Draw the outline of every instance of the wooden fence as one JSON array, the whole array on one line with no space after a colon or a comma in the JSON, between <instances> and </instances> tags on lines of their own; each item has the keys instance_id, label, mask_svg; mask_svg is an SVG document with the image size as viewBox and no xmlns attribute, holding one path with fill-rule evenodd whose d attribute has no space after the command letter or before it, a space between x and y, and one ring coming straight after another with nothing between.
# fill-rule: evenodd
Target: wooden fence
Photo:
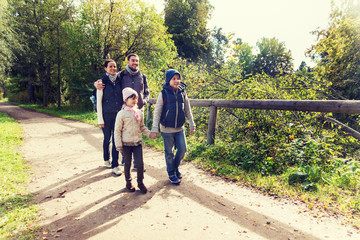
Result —
<instances>
[{"instance_id":1,"label":"wooden fence","mask_svg":"<svg viewBox=\"0 0 360 240\"><path fill-rule=\"evenodd\" d=\"M208 125L207 142L209 144L213 144L215 140L215 135L217 112L217 108L238 108L253 109L276 110L301 111L314 112L326 112L348 114L360 114L360 101L356 100L238 100L216 99L190 99L190 103L192 107L209 107L210 109ZM156 99L150 99L148 107L148 112L152 104L156 104ZM359 133L349 127L348 131L353 130L355 135ZM150 114L147 114L147 118L150 119Z\"/></svg>"}]
</instances>

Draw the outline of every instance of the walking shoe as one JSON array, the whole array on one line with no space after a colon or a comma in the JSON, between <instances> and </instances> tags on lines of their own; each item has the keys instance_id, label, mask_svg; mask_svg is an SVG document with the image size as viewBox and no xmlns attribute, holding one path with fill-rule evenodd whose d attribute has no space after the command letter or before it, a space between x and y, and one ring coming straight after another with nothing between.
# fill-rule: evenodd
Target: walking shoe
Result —
<instances>
[{"instance_id":1,"label":"walking shoe","mask_svg":"<svg viewBox=\"0 0 360 240\"><path fill-rule=\"evenodd\" d=\"M111 168L111 164L109 160L105 161L104 160L104 164L106 168Z\"/></svg>"},{"instance_id":2,"label":"walking shoe","mask_svg":"<svg viewBox=\"0 0 360 240\"><path fill-rule=\"evenodd\" d=\"M112 173L113 173L118 176L120 176L122 174L119 169L120 168L116 167L112 169Z\"/></svg>"},{"instance_id":3,"label":"walking shoe","mask_svg":"<svg viewBox=\"0 0 360 240\"><path fill-rule=\"evenodd\" d=\"M176 170L176 175L178 179L182 179L182 174L178 171L180 170Z\"/></svg>"},{"instance_id":4,"label":"walking shoe","mask_svg":"<svg viewBox=\"0 0 360 240\"><path fill-rule=\"evenodd\" d=\"M146 194L148 190L144 184L142 183L138 183L138 187L141 192L145 194Z\"/></svg>"},{"instance_id":5,"label":"walking shoe","mask_svg":"<svg viewBox=\"0 0 360 240\"><path fill-rule=\"evenodd\" d=\"M130 192L134 192L135 190L134 186L132 185L131 181L129 181L126 183L126 187Z\"/></svg>"},{"instance_id":6,"label":"walking shoe","mask_svg":"<svg viewBox=\"0 0 360 240\"><path fill-rule=\"evenodd\" d=\"M181 182L177 176L173 175L168 177L170 178L169 179L172 184L176 184L177 185L181 183L179 182Z\"/></svg>"}]
</instances>

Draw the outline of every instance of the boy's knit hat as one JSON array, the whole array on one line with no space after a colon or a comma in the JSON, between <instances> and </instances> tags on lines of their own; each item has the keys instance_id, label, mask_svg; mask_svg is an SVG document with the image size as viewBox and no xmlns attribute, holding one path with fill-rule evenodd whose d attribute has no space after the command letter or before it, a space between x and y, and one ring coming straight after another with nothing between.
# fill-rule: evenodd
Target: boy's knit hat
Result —
<instances>
[{"instance_id":1,"label":"boy's knit hat","mask_svg":"<svg viewBox=\"0 0 360 240\"><path fill-rule=\"evenodd\" d=\"M124 101L132 95L135 94L137 96L138 96L137 92L133 89L129 87L127 87L122 90L123 98Z\"/></svg>"},{"instance_id":2,"label":"boy's knit hat","mask_svg":"<svg viewBox=\"0 0 360 240\"><path fill-rule=\"evenodd\" d=\"M181 80L181 75L177 70L173 69L170 69L166 71L166 84L170 84L169 83L172 77L176 74L178 74Z\"/></svg>"}]
</instances>

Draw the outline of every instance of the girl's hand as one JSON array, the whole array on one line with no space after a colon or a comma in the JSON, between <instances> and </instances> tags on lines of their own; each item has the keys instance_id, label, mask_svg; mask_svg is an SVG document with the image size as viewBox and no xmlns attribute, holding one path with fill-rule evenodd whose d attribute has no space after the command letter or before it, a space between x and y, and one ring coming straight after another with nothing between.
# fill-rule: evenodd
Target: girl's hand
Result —
<instances>
[{"instance_id":1,"label":"girl's hand","mask_svg":"<svg viewBox=\"0 0 360 240\"><path fill-rule=\"evenodd\" d=\"M193 129L190 129L190 134L194 134L195 132L195 128L191 128Z\"/></svg>"},{"instance_id":2,"label":"girl's hand","mask_svg":"<svg viewBox=\"0 0 360 240\"><path fill-rule=\"evenodd\" d=\"M98 124L103 128L104 128L104 124Z\"/></svg>"},{"instance_id":3,"label":"girl's hand","mask_svg":"<svg viewBox=\"0 0 360 240\"><path fill-rule=\"evenodd\" d=\"M157 138L159 134L156 132L151 132L149 136L149 137L153 139Z\"/></svg>"}]
</instances>

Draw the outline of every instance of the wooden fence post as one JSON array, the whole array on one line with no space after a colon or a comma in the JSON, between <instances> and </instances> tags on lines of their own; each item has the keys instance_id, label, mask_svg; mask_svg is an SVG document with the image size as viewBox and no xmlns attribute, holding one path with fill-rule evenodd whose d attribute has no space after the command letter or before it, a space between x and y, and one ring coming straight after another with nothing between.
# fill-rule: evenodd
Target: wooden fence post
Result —
<instances>
[{"instance_id":1,"label":"wooden fence post","mask_svg":"<svg viewBox=\"0 0 360 240\"><path fill-rule=\"evenodd\" d=\"M217 117L217 107L213 106L210 106L209 120L208 123L208 129L207 144L211 145L214 144L215 138L216 119Z\"/></svg>"}]
</instances>

